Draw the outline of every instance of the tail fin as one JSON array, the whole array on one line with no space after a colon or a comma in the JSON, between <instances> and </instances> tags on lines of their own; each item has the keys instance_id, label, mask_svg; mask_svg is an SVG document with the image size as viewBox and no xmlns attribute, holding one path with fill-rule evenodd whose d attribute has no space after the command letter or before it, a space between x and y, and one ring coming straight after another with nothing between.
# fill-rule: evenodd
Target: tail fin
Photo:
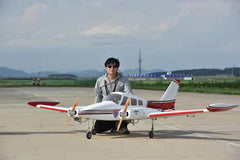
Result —
<instances>
[{"instance_id":1,"label":"tail fin","mask_svg":"<svg viewBox=\"0 0 240 160\"><path fill-rule=\"evenodd\" d=\"M177 93L179 88L180 80L173 80L168 87L164 94L161 98L161 101L165 101L174 100L175 102L177 95Z\"/></svg>"},{"instance_id":2,"label":"tail fin","mask_svg":"<svg viewBox=\"0 0 240 160\"><path fill-rule=\"evenodd\" d=\"M168 87L163 96L162 96L160 101L148 101L147 107L150 108L166 110L171 109L175 109L175 103L178 90L179 86L180 80L173 80Z\"/></svg>"}]
</instances>

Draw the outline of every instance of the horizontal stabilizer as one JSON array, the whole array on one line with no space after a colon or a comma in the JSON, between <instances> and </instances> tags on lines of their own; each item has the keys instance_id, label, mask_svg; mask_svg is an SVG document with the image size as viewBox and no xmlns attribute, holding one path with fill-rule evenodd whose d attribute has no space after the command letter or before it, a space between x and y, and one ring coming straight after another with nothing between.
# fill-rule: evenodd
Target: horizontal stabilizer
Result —
<instances>
[{"instance_id":1,"label":"horizontal stabilizer","mask_svg":"<svg viewBox=\"0 0 240 160\"><path fill-rule=\"evenodd\" d=\"M239 105L233 104L212 104L207 106L207 110L210 112L218 112L230 110L238 106Z\"/></svg>"}]
</instances>

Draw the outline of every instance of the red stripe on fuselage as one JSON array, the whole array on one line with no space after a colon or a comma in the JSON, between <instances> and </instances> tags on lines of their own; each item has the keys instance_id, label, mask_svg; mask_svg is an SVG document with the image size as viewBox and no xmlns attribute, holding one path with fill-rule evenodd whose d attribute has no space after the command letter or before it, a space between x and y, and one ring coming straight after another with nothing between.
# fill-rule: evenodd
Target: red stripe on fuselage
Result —
<instances>
[{"instance_id":1,"label":"red stripe on fuselage","mask_svg":"<svg viewBox=\"0 0 240 160\"><path fill-rule=\"evenodd\" d=\"M147 108L160 109L165 110L169 109L173 109L175 104L175 100L171 100L173 101L148 101L147 106Z\"/></svg>"},{"instance_id":2,"label":"red stripe on fuselage","mask_svg":"<svg viewBox=\"0 0 240 160\"><path fill-rule=\"evenodd\" d=\"M81 111L77 114L79 115L90 114L113 114L114 112L114 110L98 110L100 111L96 110L92 110L94 111L89 110L87 111Z\"/></svg>"}]
</instances>

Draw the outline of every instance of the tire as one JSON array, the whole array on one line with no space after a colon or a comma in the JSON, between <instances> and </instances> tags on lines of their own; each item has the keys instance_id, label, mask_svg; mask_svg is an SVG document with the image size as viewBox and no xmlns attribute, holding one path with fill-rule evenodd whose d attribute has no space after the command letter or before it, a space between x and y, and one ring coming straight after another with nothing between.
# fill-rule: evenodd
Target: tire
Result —
<instances>
[{"instance_id":1,"label":"tire","mask_svg":"<svg viewBox=\"0 0 240 160\"><path fill-rule=\"evenodd\" d=\"M149 138L153 138L154 136L154 135L153 131L150 131L149 134Z\"/></svg>"},{"instance_id":2,"label":"tire","mask_svg":"<svg viewBox=\"0 0 240 160\"><path fill-rule=\"evenodd\" d=\"M94 128L92 131L92 135L96 135L96 130Z\"/></svg>"},{"instance_id":3,"label":"tire","mask_svg":"<svg viewBox=\"0 0 240 160\"><path fill-rule=\"evenodd\" d=\"M87 139L91 139L92 138L92 134L89 130L86 135Z\"/></svg>"}]
</instances>

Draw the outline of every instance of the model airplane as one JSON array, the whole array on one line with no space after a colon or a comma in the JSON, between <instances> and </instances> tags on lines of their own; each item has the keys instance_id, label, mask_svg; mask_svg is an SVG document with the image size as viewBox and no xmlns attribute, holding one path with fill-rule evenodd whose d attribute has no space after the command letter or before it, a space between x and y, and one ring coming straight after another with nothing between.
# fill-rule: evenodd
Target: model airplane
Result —
<instances>
[{"instance_id":1,"label":"model airplane","mask_svg":"<svg viewBox=\"0 0 240 160\"><path fill-rule=\"evenodd\" d=\"M137 96L120 92L113 92L109 95L108 100L98 103L93 104L86 106L77 106L79 99L76 100L73 107L68 108L55 106L60 102L40 101L34 101L28 102L28 104L35 107L57 111L64 112L68 114L67 120L64 126L67 126L68 122L71 116L75 121L81 122L88 121L88 128L86 136L89 140L96 132L93 125L95 120L119 121L117 132L120 127L123 120L127 120L134 123L136 121L146 119L152 119L152 127L148 137L153 138L154 136L154 121L158 118L174 116L181 115L194 115L199 113L214 112L224 111L232 109L239 105L233 104L212 104L207 106L206 109L186 110L175 110L175 103L180 81L181 80L173 80L168 87L164 94L159 101L146 100ZM89 120L92 120L92 125L89 124Z\"/></svg>"}]
</instances>

